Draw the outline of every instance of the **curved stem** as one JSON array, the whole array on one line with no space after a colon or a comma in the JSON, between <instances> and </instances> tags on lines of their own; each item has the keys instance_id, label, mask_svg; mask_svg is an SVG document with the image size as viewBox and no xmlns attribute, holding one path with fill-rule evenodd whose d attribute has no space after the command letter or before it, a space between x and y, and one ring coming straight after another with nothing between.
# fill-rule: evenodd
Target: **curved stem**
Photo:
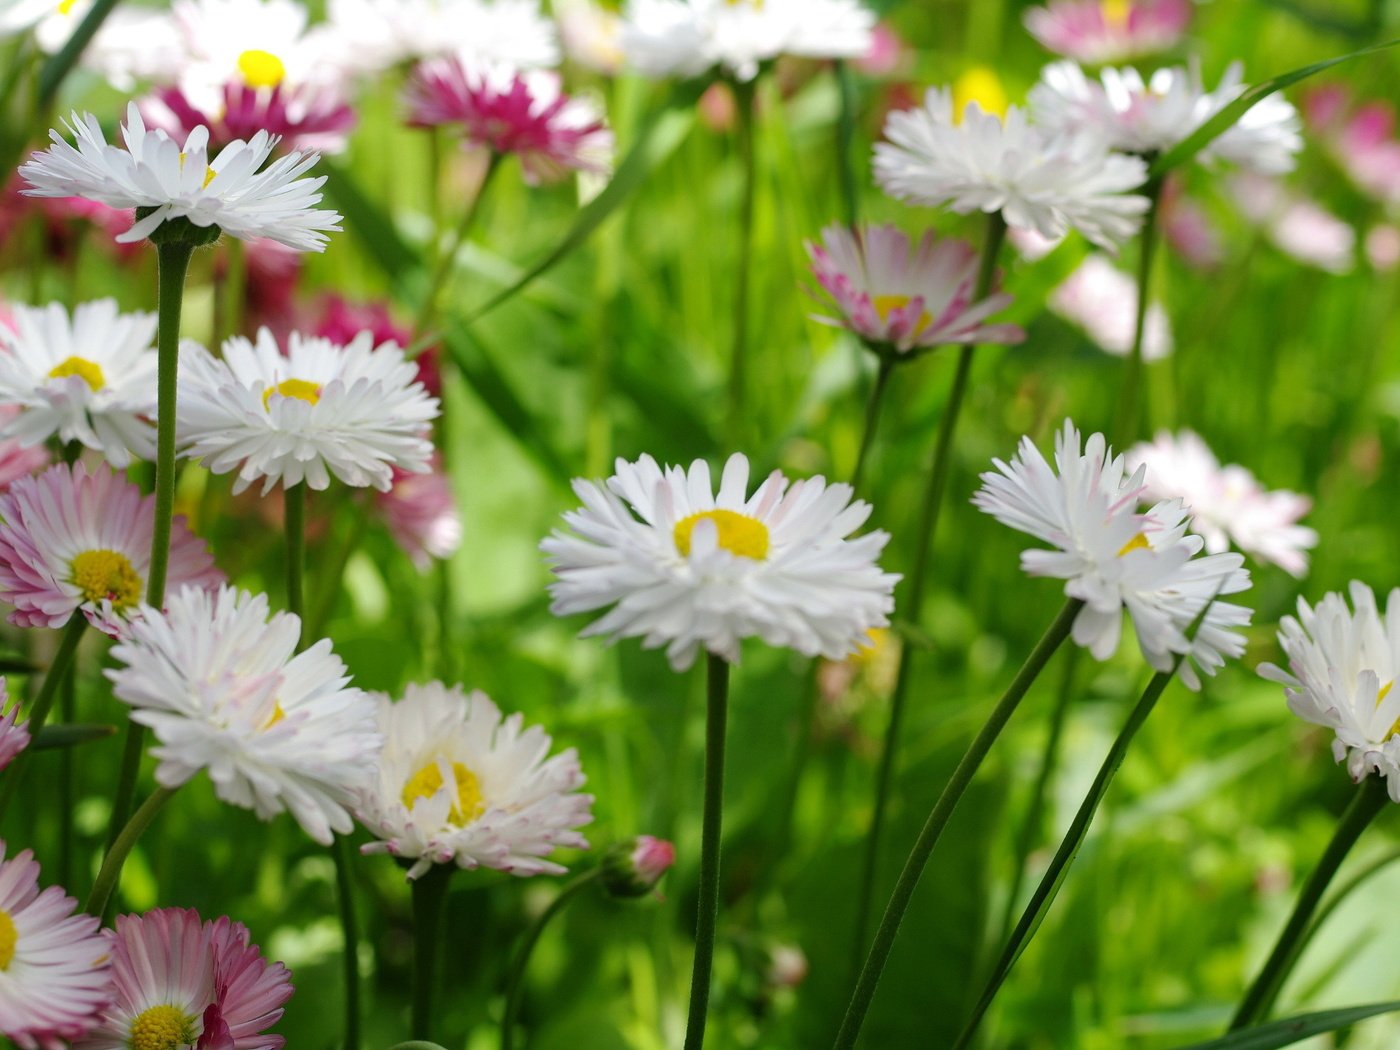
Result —
<instances>
[{"instance_id":1,"label":"curved stem","mask_svg":"<svg viewBox=\"0 0 1400 1050\"><path fill-rule=\"evenodd\" d=\"M345 1050L359 1050L361 1045L360 1024L360 984L358 960L358 928L355 914L350 869L351 858L349 836L338 836L331 850L335 865L338 908L343 938L343 981L345 988Z\"/></svg>"},{"instance_id":2,"label":"curved stem","mask_svg":"<svg viewBox=\"0 0 1400 1050\"><path fill-rule=\"evenodd\" d=\"M704 1040L719 902L723 787L729 675L729 665L722 657L708 653L706 741L701 856L699 883L696 943L684 1050L701 1050Z\"/></svg>"},{"instance_id":3,"label":"curved stem","mask_svg":"<svg viewBox=\"0 0 1400 1050\"><path fill-rule=\"evenodd\" d=\"M32 737L36 736L45 723L59 693L59 688L64 679L73 673L77 648L88 622L80 611L74 611L62 631L60 643L33 704L25 724ZM0 817L2 817L19 788L23 771L27 766L30 753L26 752L16 757L8 772L4 786L0 791Z\"/></svg>"},{"instance_id":4,"label":"curved stem","mask_svg":"<svg viewBox=\"0 0 1400 1050\"><path fill-rule=\"evenodd\" d=\"M851 484L853 490L858 496L869 453L872 446L889 379L897 360L892 354L881 353L878 369L868 400L862 435L856 462L853 470Z\"/></svg>"},{"instance_id":5,"label":"curved stem","mask_svg":"<svg viewBox=\"0 0 1400 1050\"><path fill-rule=\"evenodd\" d=\"M456 263L457 257L477 219L488 189L503 160L503 154L492 152L482 179L472 200L460 220L447 247L439 258L432 275L413 328L411 343L416 343L435 321L440 308L440 300Z\"/></svg>"},{"instance_id":6,"label":"curved stem","mask_svg":"<svg viewBox=\"0 0 1400 1050\"><path fill-rule=\"evenodd\" d=\"M524 977L532 953L544 930L551 920L585 889L599 878L602 868L594 868L578 876L566 885L535 921L528 931L513 961L507 983L505 1009L502 1022L501 1039L501 1050L512 1050L514 1043L514 1031L523 995Z\"/></svg>"},{"instance_id":7,"label":"curved stem","mask_svg":"<svg viewBox=\"0 0 1400 1050\"><path fill-rule=\"evenodd\" d=\"M834 1045L837 1050L849 1050L854 1047L900 926L931 854L962 796L1003 728L1030 687L1063 641L1069 637L1073 623L1083 605L1080 600L1070 599L1034 648L960 761L931 812L901 872L865 961Z\"/></svg>"},{"instance_id":8,"label":"curved stem","mask_svg":"<svg viewBox=\"0 0 1400 1050\"><path fill-rule=\"evenodd\" d=\"M302 483L284 488L285 566L288 610L304 622L305 528L306 504L306 485ZM303 631L303 644L306 637Z\"/></svg>"},{"instance_id":9,"label":"curved stem","mask_svg":"<svg viewBox=\"0 0 1400 1050\"><path fill-rule=\"evenodd\" d=\"M1303 888L1291 916L1263 967L1243 998L1227 1031L1235 1031L1255 1023L1263 1018L1265 1004L1276 995L1297 957L1295 946L1302 937L1325 890L1342 862L1363 831L1386 805L1388 798L1384 777L1372 774L1363 781L1340 819L1333 837Z\"/></svg>"},{"instance_id":10,"label":"curved stem","mask_svg":"<svg viewBox=\"0 0 1400 1050\"><path fill-rule=\"evenodd\" d=\"M126 859L140 837L166 802L174 795L178 788L157 787L157 788L131 817L105 855L100 869L84 908L88 914L101 917L106 915Z\"/></svg>"},{"instance_id":11,"label":"curved stem","mask_svg":"<svg viewBox=\"0 0 1400 1050\"><path fill-rule=\"evenodd\" d=\"M731 84L735 102L735 144L741 168L742 187L740 204L738 253L734 269L733 328L729 383L729 435L731 444L740 447L745 430L744 421L747 400L746 385L749 292L752 273L751 263L757 176L754 137L756 81L736 81Z\"/></svg>"},{"instance_id":12,"label":"curved stem","mask_svg":"<svg viewBox=\"0 0 1400 1050\"><path fill-rule=\"evenodd\" d=\"M437 985L442 942L441 933L446 898L454 865L435 864L411 884L414 949L413 959L412 1032L417 1036L425 1038L435 1035L432 1012L434 993Z\"/></svg>"},{"instance_id":13,"label":"curved stem","mask_svg":"<svg viewBox=\"0 0 1400 1050\"><path fill-rule=\"evenodd\" d=\"M1140 419L1143 378L1143 345L1146 319L1150 298L1150 283L1155 254L1161 196L1163 183L1160 179L1150 181L1144 189L1149 205L1140 235L1137 280L1137 300L1132 343L1123 374L1123 385L1113 432L1118 444L1124 444L1136 438Z\"/></svg>"}]
</instances>

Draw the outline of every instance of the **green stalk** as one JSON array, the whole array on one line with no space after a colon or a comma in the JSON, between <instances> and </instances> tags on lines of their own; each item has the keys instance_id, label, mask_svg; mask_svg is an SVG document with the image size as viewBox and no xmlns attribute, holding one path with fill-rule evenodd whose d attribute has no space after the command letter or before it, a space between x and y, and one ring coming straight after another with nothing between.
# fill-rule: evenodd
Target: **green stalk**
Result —
<instances>
[{"instance_id":1,"label":"green stalk","mask_svg":"<svg viewBox=\"0 0 1400 1050\"><path fill-rule=\"evenodd\" d=\"M433 864L429 870L411 883L414 949L413 958L412 1031L416 1037L429 1038L435 1035L433 1020L433 1001L439 973L442 950L441 936L446 899L454 864Z\"/></svg>"},{"instance_id":2,"label":"green stalk","mask_svg":"<svg viewBox=\"0 0 1400 1050\"><path fill-rule=\"evenodd\" d=\"M858 495L869 453L878 425L878 421L890 376L898 360L892 353L885 352L880 354L878 369L868 401L861 440L851 482L852 488Z\"/></svg>"},{"instance_id":3,"label":"green stalk","mask_svg":"<svg viewBox=\"0 0 1400 1050\"><path fill-rule=\"evenodd\" d=\"M1149 204L1139 238L1139 253L1137 279L1137 300L1132 344L1123 375L1123 385L1113 432L1118 444L1124 444L1136 438L1140 420L1144 365L1143 346L1146 318L1150 297L1150 286L1156 246L1163 181L1159 178L1150 181L1144 188Z\"/></svg>"},{"instance_id":4,"label":"green stalk","mask_svg":"<svg viewBox=\"0 0 1400 1050\"><path fill-rule=\"evenodd\" d=\"M838 59L833 62L832 71L837 83L840 104L838 113L836 142L838 159L837 172L845 222L854 229L858 221L858 205L859 199L854 144L857 104L854 81L848 63L844 60Z\"/></svg>"},{"instance_id":5,"label":"green stalk","mask_svg":"<svg viewBox=\"0 0 1400 1050\"><path fill-rule=\"evenodd\" d=\"M991 748L1025 694L1069 634L1084 603L1073 598L1067 602L1023 664L960 761L929 816L901 872L865 961L834 1045L835 1050L850 1050L854 1047L900 927L929 858L961 798Z\"/></svg>"},{"instance_id":6,"label":"green stalk","mask_svg":"<svg viewBox=\"0 0 1400 1050\"><path fill-rule=\"evenodd\" d=\"M69 886L73 865L74 839L74 748L63 747L59 756L58 816L59 830L59 849L57 878L59 885ZM71 667L62 679L59 701L60 716L64 725L70 725L76 720L76 667Z\"/></svg>"},{"instance_id":7,"label":"green stalk","mask_svg":"<svg viewBox=\"0 0 1400 1050\"><path fill-rule=\"evenodd\" d=\"M729 437L732 445L740 446L746 428L744 418L747 400L748 317L757 176L755 146L755 101L756 81L734 81L731 85L735 102L735 145L741 168L742 185L740 202L738 255L734 268L735 283L733 305L733 324L729 384Z\"/></svg>"},{"instance_id":8,"label":"green stalk","mask_svg":"<svg viewBox=\"0 0 1400 1050\"><path fill-rule=\"evenodd\" d=\"M77 649L88 622L81 612L75 610L62 630L59 645L25 723L32 737L36 737L44 725L59 693L62 682L73 673ZM2 818L20 785L23 773L28 764L29 752L25 751L15 758L6 775L4 787L0 791L0 818Z\"/></svg>"},{"instance_id":9,"label":"green stalk","mask_svg":"<svg viewBox=\"0 0 1400 1050\"><path fill-rule=\"evenodd\" d=\"M127 822L106 854L83 911L90 915L104 917L107 913L125 861L137 841L163 806L175 793L177 788L158 787Z\"/></svg>"},{"instance_id":10,"label":"green stalk","mask_svg":"<svg viewBox=\"0 0 1400 1050\"><path fill-rule=\"evenodd\" d=\"M331 849L335 865L338 909L343 938L343 981L345 988L345 1050L359 1050L361 1045L360 1022L360 982L358 962L358 927L355 914L350 869L351 857L349 836L338 836Z\"/></svg>"},{"instance_id":11,"label":"green stalk","mask_svg":"<svg viewBox=\"0 0 1400 1050\"><path fill-rule=\"evenodd\" d=\"M600 876L602 868L594 868L576 877L565 886L528 930L511 966L506 992L506 1004L502 1022L501 1037L501 1050L512 1050L514 1043L514 1032L523 994L524 976L533 950L549 922Z\"/></svg>"},{"instance_id":12,"label":"green stalk","mask_svg":"<svg viewBox=\"0 0 1400 1050\"><path fill-rule=\"evenodd\" d=\"M462 216L447 247L439 258L422 301L413 329L412 343L416 343L435 322L441 306L440 301L456 263L457 257L478 217L489 187L504 158L501 154L492 152L485 173L474 197Z\"/></svg>"},{"instance_id":13,"label":"green stalk","mask_svg":"<svg viewBox=\"0 0 1400 1050\"><path fill-rule=\"evenodd\" d=\"M701 1050L704 1041L719 903L723 786L729 676L729 665L722 657L708 653L706 741L701 856L697 912L696 944L684 1050Z\"/></svg>"},{"instance_id":14,"label":"green stalk","mask_svg":"<svg viewBox=\"0 0 1400 1050\"><path fill-rule=\"evenodd\" d=\"M304 620L306 484L301 484L284 487L285 567L288 611ZM302 643L307 639L303 631Z\"/></svg>"},{"instance_id":15,"label":"green stalk","mask_svg":"<svg viewBox=\"0 0 1400 1050\"><path fill-rule=\"evenodd\" d=\"M1372 773L1362 783L1340 819L1333 837L1302 890L1293 912L1265 964L1243 998L1229 1026L1231 1032L1259 1022L1264 1018L1264 1006L1276 995L1297 957L1295 946L1303 936L1311 918L1332 878L1349 851L1365 829L1387 804L1388 796L1384 778Z\"/></svg>"}]
</instances>

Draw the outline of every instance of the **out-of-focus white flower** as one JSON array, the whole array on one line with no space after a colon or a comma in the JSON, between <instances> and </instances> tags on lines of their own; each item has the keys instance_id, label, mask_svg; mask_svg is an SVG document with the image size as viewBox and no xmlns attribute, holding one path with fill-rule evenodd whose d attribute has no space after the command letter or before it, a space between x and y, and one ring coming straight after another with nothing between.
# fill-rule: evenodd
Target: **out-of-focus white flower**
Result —
<instances>
[{"instance_id":1,"label":"out-of-focus white flower","mask_svg":"<svg viewBox=\"0 0 1400 1050\"><path fill-rule=\"evenodd\" d=\"M1097 253L1087 256L1071 275L1053 291L1048 301L1051 310L1082 329L1097 346L1111 354L1124 357L1131 352L1136 320L1138 292L1135 281L1102 255ZM1143 360L1158 360L1172 353L1173 339L1168 316L1160 303L1150 302L1144 321Z\"/></svg>"},{"instance_id":2,"label":"out-of-focus white flower","mask_svg":"<svg viewBox=\"0 0 1400 1050\"><path fill-rule=\"evenodd\" d=\"M616 74L625 63L625 53L622 46L622 19L618 13L592 0L555 0L553 8L564 50L568 58L586 68L607 74Z\"/></svg>"},{"instance_id":3,"label":"out-of-focus white flower","mask_svg":"<svg viewBox=\"0 0 1400 1050\"><path fill-rule=\"evenodd\" d=\"M1270 241L1291 258L1329 273L1342 274L1350 272L1355 266L1356 232L1352 226L1324 209L1317 203L1288 190L1276 180L1241 172L1227 183L1228 191L1247 219L1264 229Z\"/></svg>"},{"instance_id":4,"label":"out-of-focus white flower","mask_svg":"<svg viewBox=\"0 0 1400 1050\"><path fill-rule=\"evenodd\" d=\"M541 13L538 0L329 0L329 22L344 44L344 60L356 73L373 74L401 63L429 58L455 56L464 61L508 65L525 70L557 65L561 57L553 23Z\"/></svg>"},{"instance_id":5,"label":"out-of-focus white flower","mask_svg":"<svg viewBox=\"0 0 1400 1050\"><path fill-rule=\"evenodd\" d=\"M83 49L78 61L82 67L103 77L118 91L129 93L138 80L171 81L177 76L185 61L185 45L168 10L122 4L108 12L96 34ZM93 0L68 0L56 3L44 0L46 15L35 28L35 39L44 52L51 54L60 51L91 10Z\"/></svg>"},{"instance_id":6,"label":"out-of-focus white flower","mask_svg":"<svg viewBox=\"0 0 1400 1050\"><path fill-rule=\"evenodd\" d=\"M1129 60L1169 50L1181 40L1190 21L1193 9L1191 0L1052 0L1044 7L1031 7L1024 12L1023 20L1029 32L1048 50L1093 65Z\"/></svg>"}]
</instances>

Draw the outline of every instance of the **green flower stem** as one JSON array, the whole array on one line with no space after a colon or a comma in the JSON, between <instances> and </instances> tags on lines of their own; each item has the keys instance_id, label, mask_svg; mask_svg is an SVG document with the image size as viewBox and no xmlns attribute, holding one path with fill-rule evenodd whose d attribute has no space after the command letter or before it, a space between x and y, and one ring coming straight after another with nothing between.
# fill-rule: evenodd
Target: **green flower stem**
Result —
<instances>
[{"instance_id":1,"label":"green flower stem","mask_svg":"<svg viewBox=\"0 0 1400 1050\"><path fill-rule=\"evenodd\" d=\"M755 80L730 82L735 104L735 145L741 169L742 184L740 201L738 254L734 268L733 324L729 384L729 436L731 445L740 446L746 429L748 324L757 177L755 143Z\"/></svg>"},{"instance_id":2,"label":"green flower stem","mask_svg":"<svg viewBox=\"0 0 1400 1050\"><path fill-rule=\"evenodd\" d=\"M1123 374L1123 382L1113 434L1118 444L1124 444L1136 438L1140 421L1144 365L1143 348L1146 318L1150 299L1150 286L1156 248L1159 215L1163 184L1161 178L1150 180L1143 190L1150 202L1140 234L1137 280L1137 302L1132 343Z\"/></svg>"},{"instance_id":3,"label":"green flower stem","mask_svg":"<svg viewBox=\"0 0 1400 1050\"><path fill-rule=\"evenodd\" d=\"M84 908L89 915L104 917L108 911L126 859L140 837L166 802L174 795L177 788L157 787L125 825L104 858L100 869Z\"/></svg>"},{"instance_id":4,"label":"green flower stem","mask_svg":"<svg viewBox=\"0 0 1400 1050\"><path fill-rule=\"evenodd\" d=\"M729 665L722 657L708 653L706 741L701 856L698 898L696 943L684 1050L700 1050L704 1041L719 903L723 785L729 680Z\"/></svg>"},{"instance_id":5,"label":"green flower stem","mask_svg":"<svg viewBox=\"0 0 1400 1050\"><path fill-rule=\"evenodd\" d=\"M147 604L157 608L163 607L168 563L175 488L175 454L179 332L185 280L194 245L186 241L170 241L158 245L158 335L157 444L154 528L146 598Z\"/></svg>"},{"instance_id":6,"label":"green flower stem","mask_svg":"<svg viewBox=\"0 0 1400 1050\"><path fill-rule=\"evenodd\" d=\"M1071 598L1036 645L963 756L933 808L901 872L865 961L834 1045L835 1050L850 1050L854 1047L900 927L929 858L956 807L987 754L1026 693L1069 633L1084 603Z\"/></svg>"},{"instance_id":7,"label":"green flower stem","mask_svg":"<svg viewBox=\"0 0 1400 1050\"><path fill-rule=\"evenodd\" d=\"M854 144L857 103L855 85L848 61L837 59L832 63L832 72L837 84L840 102L836 130L836 142L838 158L837 169L844 221L853 228L857 225L859 214L859 197Z\"/></svg>"},{"instance_id":8,"label":"green flower stem","mask_svg":"<svg viewBox=\"0 0 1400 1050\"><path fill-rule=\"evenodd\" d=\"M492 152L482 179L474 197L462 216L446 248L439 258L431 276L414 325L411 343L417 343L436 321L441 305L441 300L461 249L476 222L489 187L503 160L503 154Z\"/></svg>"},{"instance_id":9,"label":"green flower stem","mask_svg":"<svg viewBox=\"0 0 1400 1050\"><path fill-rule=\"evenodd\" d=\"M903 601L904 618L917 628L921 619L926 578L951 467L953 440L970 375L974 346L961 347L954 378L941 420L917 528L915 560ZM866 943L885 817L892 785L895 760L912 673L912 647L905 645L901 652L877 774L874 806L857 897L857 916L852 961L860 958ZM990 215L979 270L970 302L984 299L993 281L996 260L1007 229L999 211Z\"/></svg>"},{"instance_id":10,"label":"green flower stem","mask_svg":"<svg viewBox=\"0 0 1400 1050\"><path fill-rule=\"evenodd\" d=\"M324 636L326 627L342 589L344 575L349 561L362 542L372 519L367 507L359 506L353 516L353 522L347 536L329 562L322 561L319 566L321 579L307 628L304 632L306 637L317 638Z\"/></svg>"},{"instance_id":11,"label":"green flower stem","mask_svg":"<svg viewBox=\"0 0 1400 1050\"><path fill-rule=\"evenodd\" d=\"M46 722L60 691L60 684L73 673L77 649L88 623L81 612L75 611L62 630L59 645L30 710L26 725L32 737L36 737ZM0 819L4 814L18 790L30 756L28 750L15 758L6 774L4 786L0 791Z\"/></svg>"},{"instance_id":12,"label":"green flower stem","mask_svg":"<svg viewBox=\"0 0 1400 1050\"><path fill-rule=\"evenodd\" d=\"M1340 819L1333 837L1302 890L1293 912L1265 964L1243 998L1227 1030L1232 1032L1264 1020L1264 1007L1276 995L1297 957L1295 946L1304 935L1310 920L1332 878L1355 842L1370 823L1386 806L1388 798L1384 777L1372 773L1362 783Z\"/></svg>"},{"instance_id":13,"label":"green flower stem","mask_svg":"<svg viewBox=\"0 0 1400 1050\"><path fill-rule=\"evenodd\" d=\"M890 376L898 360L893 353L880 353L878 369L868 400L862 435L856 462L852 474L851 487L858 494L871 447L873 443Z\"/></svg>"},{"instance_id":14,"label":"green flower stem","mask_svg":"<svg viewBox=\"0 0 1400 1050\"><path fill-rule=\"evenodd\" d=\"M441 935L444 918L444 909L451 877L456 866L450 864L435 864L411 884L414 949L413 958L412 1033L425 1038L435 1035L433 1021L434 994L438 980L442 947Z\"/></svg>"},{"instance_id":15,"label":"green flower stem","mask_svg":"<svg viewBox=\"0 0 1400 1050\"><path fill-rule=\"evenodd\" d=\"M338 909L343 938L343 981L345 988L345 1050L359 1050L361 1043L360 979L358 961L358 926L355 913L350 868L352 857L349 836L337 836L331 850L335 866Z\"/></svg>"},{"instance_id":16,"label":"green flower stem","mask_svg":"<svg viewBox=\"0 0 1400 1050\"><path fill-rule=\"evenodd\" d=\"M288 611L304 620L305 554L306 484L301 484L284 487L285 567ZM302 632L302 643L306 641L306 632Z\"/></svg>"},{"instance_id":17,"label":"green flower stem","mask_svg":"<svg viewBox=\"0 0 1400 1050\"><path fill-rule=\"evenodd\" d=\"M555 916L562 911L583 891L595 882L601 874L601 868L594 868L579 875L567 884L535 921L528 931L512 963L506 990L506 1002L501 1031L501 1050L513 1050L516 1023L523 995L524 977L532 952L546 927Z\"/></svg>"},{"instance_id":18,"label":"green flower stem","mask_svg":"<svg viewBox=\"0 0 1400 1050\"><path fill-rule=\"evenodd\" d=\"M59 755L58 815L59 831L59 846L57 880L60 885L70 885L73 866L74 840L75 768L73 747L63 747ZM58 704L63 725L72 725L76 718L76 668L71 666L62 679Z\"/></svg>"}]
</instances>

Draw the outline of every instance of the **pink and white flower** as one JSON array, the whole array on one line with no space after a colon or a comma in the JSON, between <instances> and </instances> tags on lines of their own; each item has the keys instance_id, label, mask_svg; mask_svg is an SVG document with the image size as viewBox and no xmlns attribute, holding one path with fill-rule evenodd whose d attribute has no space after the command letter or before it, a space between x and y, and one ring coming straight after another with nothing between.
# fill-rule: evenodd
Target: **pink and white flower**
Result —
<instances>
[{"instance_id":1,"label":"pink and white flower","mask_svg":"<svg viewBox=\"0 0 1400 1050\"><path fill-rule=\"evenodd\" d=\"M440 457L435 456L432 471L426 474L415 474L396 469L390 490L374 495L374 505L394 540L420 571L426 571L434 561L450 558L460 547L462 539L462 523L449 477L442 472Z\"/></svg>"},{"instance_id":2,"label":"pink and white flower","mask_svg":"<svg viewBox=\"0 0 1400 1050\"><path fill-rule=\"evenodd\" d=\"M0 679L0 709L9 708L0 718L0 770L4 769L21 753L27 748L32 740L26 723L19 722L20 706L17 697L12 703L5 679Z\"/></svg>"},{"instance_id":3,"label":"pink and white flower","mask_svg":"<svg viewBox=\"0 0 1400 1050\"><path fill-rule=\"evenodd\" d=\"M1268 238L1276 247L1295 260L1329 273L1342 274L1350 272L1355 266L1357 237L1355 228L1314 201L1286 187L1278 180L1242 171L1228 181L1227 190L1245 217L1255 225L1262 227Z\"/></svg>"},{"instance_id":4,"label":"pink and white flower","mask_svg":"<svg viewBox=\"0 0 1400 1050\"><path fill-rule=\"evenodd\" d=\"M141 112L149 127L162 130L176 140L184 140L199 126L208 128L210 147L216 150L237 140L250 139L262 130L278 138L282 148L337 153L344 149L346 140L356 121L355 112L337 90L319 85L252 87L240 82L231 82L222 86L218 105L209 107L175 87L167 87L140 101Z\"/></svg>"},{"instance_id":5,"label":"pink and white flower","mask_svg":"<svg viewBox=\"0 0 1400 1050\"><path fill-rule=\"evenodd\" d=\"M1023 17L1026 28L1047 50L1092 65L1121 62L1170 50L1181 40L1192 18L1193 6L1190 0L1051 0L1046 6L1029 8Z\"/></svg>"},{"instance_id":6,"label":"pink and white flower","mask_svg":"<svg viewBox=\"0 0 1400 1050\"><path fill-rule=\"evenodd\" d=\"M42 445L25 446L19 439L0 439L0 493L6 491L14 481L33 474L49 464L51 459L48 449ZM21 411L18 405L0 405L0 427L7 425ZM3 341L4 324L0 321L0 341Z\"/></svg>"},{"instance_id":7,"label":"pink and white flower","mask_svg":"<svg viewBox=\"0 0 1400 1050\"><path fill-rule=\"evenodd\" d=\"M1095 344L1109 354L1126 357L1131 351L1135 331L1138 294L1136 282L1100 253L1094 253L1086 257L1064 282L1051 293L1047 303L1052 311L1083 330ZM1168 316L1160 303L1150 301L1144 321L1142 352L1144 361L1155 361L1170 355L1173 349L1173 337Z\"/></svg>"},{"instance_id":8,"label":"pink and white flower","mask_svg":"<svg viewBox=\"0 0 1400 1050\"><path fill-rule=\"evenodd\" d=\"M1314 89L1305 96L1303 106L1304 117L1313 131L1358 189L1380 203L1393 205L1400 202L1400 141L1395 134L1396 115L1393 105L1387 101L1374 100L1357 103L1342 84L1332 84Z\"/></svg>"},{"instance_id":9,"label":"pink and white flower","mask_svg":"<svg viewBox=\"0 0 1400 1050\"><path fill-rule=\"evenodd\" d=\"M642 896L651 891L675 862L676 850L671 842L648 835L640 835L635 838L614 844L605 852L601 865L603 887L613 896L626 898Z\"/></svg>"}]
</instances>

